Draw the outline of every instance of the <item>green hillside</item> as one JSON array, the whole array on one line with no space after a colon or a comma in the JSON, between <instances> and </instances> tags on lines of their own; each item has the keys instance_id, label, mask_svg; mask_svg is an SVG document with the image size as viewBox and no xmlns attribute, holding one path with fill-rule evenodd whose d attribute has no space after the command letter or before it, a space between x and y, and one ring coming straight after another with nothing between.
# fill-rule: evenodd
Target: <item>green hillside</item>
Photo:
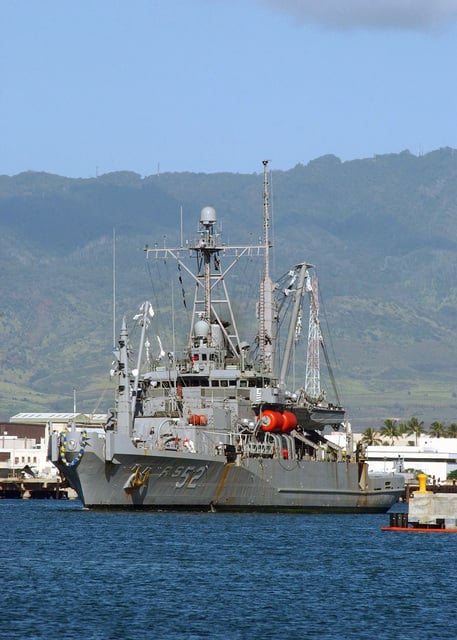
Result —
<instances>
[{"instance_id":1,"label":"green hillside","mask_svg":"<svg viewBox=\"0 0 457 640\"><path fill-rule=\"evenodd\" d=\"M209 203L216 208L226 243L252 243L262 237L262 178L260 161L258 175L173 173L144 177L125 171L88 179L71 179L32 171L14 176L0 176L0 265L2 276L0 311L0 420L20 411L72 411L75 388L79 411L104 411L113 403L109 374L113 337L113 248L115 244L117 328L122 314L131 318L143 300L150 299L156 311L154 332L171 345L170 323L164 312L175 308L177 329L187 331L190 318L183 301L191 301L191 287L171 265L145 260L144 245L179 246L182 238L195 237L200 209ZM285 171L272 171L270 178L274 252L273 271L279 275L303 259L317 266L322 297L321 320L328 331L342 398L355 427L379 426L388 416L406 419L415 414L425 421L457 421L456 349L457 345L457 153L452 149L442 149L418 158L407 152L348 162L329 155ZM254 334L255 273L260 267L249 259L234 278L236 304L245 316L243 326L250 339ZM303 354L297 354L297 377L303 372Z\"/></svg>"}]
</instances>

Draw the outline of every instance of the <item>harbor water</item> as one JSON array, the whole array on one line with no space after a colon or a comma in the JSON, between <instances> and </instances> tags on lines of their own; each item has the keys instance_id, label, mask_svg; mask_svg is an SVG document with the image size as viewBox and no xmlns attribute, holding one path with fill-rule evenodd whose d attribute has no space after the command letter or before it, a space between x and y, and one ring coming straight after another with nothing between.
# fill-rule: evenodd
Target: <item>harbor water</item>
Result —
<instances>
[{"instance_id":1,"label":"harbor water","mask_svg":"<svg viewBox=\"0 0 457 640\"><path fill-rule=\"evenodd\" d=\"M454 620L457 541L457 534L407 534L382 532L380 527L388 523L388 515L302 515L123 512L84 511L78 501L1 500L0 505L3 540L1 583L2 600L0 638L10 640L59 638L64 640L223 639L231 640L272 639L290 640L311 638L328 639L456 639L457 633Z\"/></svg>"}]
</instances>

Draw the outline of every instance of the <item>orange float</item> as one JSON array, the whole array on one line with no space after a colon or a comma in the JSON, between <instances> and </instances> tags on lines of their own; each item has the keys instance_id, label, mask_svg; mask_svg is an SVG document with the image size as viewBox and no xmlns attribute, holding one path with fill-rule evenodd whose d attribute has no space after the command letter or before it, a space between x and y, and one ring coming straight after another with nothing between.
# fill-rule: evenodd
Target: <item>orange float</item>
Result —
<instances>
[{"instance_id":1,"label":"orange float","mask_svg":"<svg viewBox=\"0 0 457 640\"><path fill-rule=\"evenodd\" d=\"M284 421L282 412L267 409L263 411L260 418L260 422L261 430L265 432L280 432L282 429L283 421Z\"/></svg>"},{"instance_id":2,"label":"orange float","mask_svg":"<svg viewBox=\"0 0 457 640\"><path fill-rule=\"evenodd\" d=\"M283 423L281 429L282 433L288 433L297 427L297 417L293 412L289 411L284 411L282 415L283 415Z\"/></svg>"}]
</instances>

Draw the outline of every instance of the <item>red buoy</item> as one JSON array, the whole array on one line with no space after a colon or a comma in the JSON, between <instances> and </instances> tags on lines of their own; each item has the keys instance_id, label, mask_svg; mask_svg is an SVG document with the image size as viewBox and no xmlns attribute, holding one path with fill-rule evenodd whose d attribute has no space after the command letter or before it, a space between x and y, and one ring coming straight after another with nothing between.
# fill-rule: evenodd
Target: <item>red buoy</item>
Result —
<instances>
[{"instance_id":1,"label":"red buoy","mask_svg":"<svg viewBox=\"0 0 457 640\"><path fill-rule=\"evenodd\" d=\"M293 412L289 411L284 411L282 415L283 415L283 423L281 429L283 433L288 433L297 427L297 417Z\"/></svg>"},{"instance_id":2,"label":"red buoy","mask_svg":"<svg viewBox=\"0 0 457 640\"><path fill-rule=\"evenodd\" d=\"M282 428L283 422L283 416L281 412L267 409L262 412L260 420L261 430L265 432L280 432Z\"/></svg>"}]
</instances>

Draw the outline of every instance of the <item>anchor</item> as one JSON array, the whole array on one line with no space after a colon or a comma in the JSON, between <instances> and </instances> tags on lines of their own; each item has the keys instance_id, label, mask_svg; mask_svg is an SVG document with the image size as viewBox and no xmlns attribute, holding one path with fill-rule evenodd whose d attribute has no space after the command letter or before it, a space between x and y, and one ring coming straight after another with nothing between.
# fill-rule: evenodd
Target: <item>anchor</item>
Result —
<instances>
[{"instance_id":1,"label":"anchor","mask_svg":"<svg viewBox=\"0 0 457 640\"><path fill-rule=\"evenodd\" d=\"M151 469L148 466L142 473L140 465L137 465L134 470L134 471L128 479L123 488L127 494L131 494L146 484L149 478Z\"/></svg>"}]
</instances>

